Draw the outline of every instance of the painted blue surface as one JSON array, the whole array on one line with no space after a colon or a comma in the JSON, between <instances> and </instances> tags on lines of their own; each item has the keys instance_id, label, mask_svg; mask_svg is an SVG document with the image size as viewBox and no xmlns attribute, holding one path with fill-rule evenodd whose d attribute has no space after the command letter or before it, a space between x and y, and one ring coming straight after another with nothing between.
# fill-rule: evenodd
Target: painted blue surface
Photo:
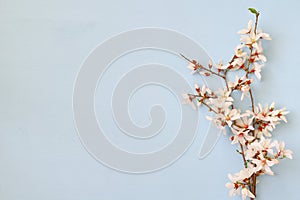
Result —
<instances>
[{"instance_id":1,"label":"painted blue surface","mask_svg":"<svg viewBox=\"0 0 300 200\"><path fill-rule=\"evenodd\" d=\"M0 5L0 95L0 199L11 200L67 200L88 200L170 199L174 200L189 199L231 199L224 185L227 181L227 173L239 171L242 159L236 154L234 149L225 138L221 139L212 153L205 160L199 160L197 156L205 134L200 129L199 134L191 148L175 164L159 172L141 175L135 175L116 172L95 161L85 150L81 144L74 127L72 111L72 98L73 84L81 64L90 51L98 44L117 33L139 27L159 27L171 29L181 32L192 38L203 46L214 61L229 59L234 47L240 42L236 31L244 27L252 16L247 10L248 6L255 7L262 12L260 26L272 35L273 40L265 44L265 51L269 61L263 71L263 80L254 90L257 101L264 103L275 101L280 106L286 106L291 112L288 118L289 123L278 128L275 133L277 139L282 139L295 153L293 161L284 161L274 169L276 176L261 178L258 188L258 199L275 200L285 198L298 199L299 184L300 152L298 128L300 109L298 105L300 97L297 87L300 83L299 74L299 34L300 28L298 24L300 3L296 0L285 2L260 0L256 1L245 0L209 1L204 0L196 1L81 1L62 0L44 1L30 0L26 1L14 0L1 0ZM167 61L183 67L182 71L192 83L194 80L184 68L185 62L173 58L152 53L154 59ZM123 141L123 147L135 150L152 150L155 146L138 144L135 148ZM142 124L146 123L143 112L133 111L133 119ZM160 146L171 137L169 130L156 145ZM117 143L122 142L116 133L110 137ZM177 113L176 104L170 103L169 108ZM126 62L135 62L137 58L129 57ZM107 123L107 129L114 129L113 124ZM176 124L176 114L169 116ZM146 59L148 54L144 54L137 59ZM136 96L137 100L147 100L140 96ZM199 125L205 129L207 121ZM153 92L154 88L149 87L147 92ZM116 70L107 76L113 77ZM167 95L161 91L157 91L163 95Z\"/></svg>"}]
</instances>

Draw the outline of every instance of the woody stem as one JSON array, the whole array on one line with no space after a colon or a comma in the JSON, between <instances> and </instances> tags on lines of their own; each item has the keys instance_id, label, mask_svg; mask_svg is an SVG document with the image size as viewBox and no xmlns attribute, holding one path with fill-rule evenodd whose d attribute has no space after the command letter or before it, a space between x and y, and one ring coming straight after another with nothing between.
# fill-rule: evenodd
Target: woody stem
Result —
<instances>
[{"instance_id":1,"label":"woody stem","mask_svg":"<svg viewBox=\"0 0 300 200\"><path fill-rule=\"evenodd\" d=\"M250 188L250 190L255 197L256 195L256 176L258 176L254 173L251 178L252 180L252 184ZM254 100L251 88L251 86L249 92L250 95L252 110L253 113L255 109L254 108ZM256 14L256 19L254 28L254 32L256 35L258 22L259 14L259 13ZM254 47L251 47L250 52L250 58L252 53L253 48ZM248 66L247 70L249 71L250 62L248 62ZM248 71L246 75L247 77L248 75ZM251 198L251 200L254 200L254 198ZM253 137L254 135L254 130L253 132Z\"/></svg>"}]
</instances>

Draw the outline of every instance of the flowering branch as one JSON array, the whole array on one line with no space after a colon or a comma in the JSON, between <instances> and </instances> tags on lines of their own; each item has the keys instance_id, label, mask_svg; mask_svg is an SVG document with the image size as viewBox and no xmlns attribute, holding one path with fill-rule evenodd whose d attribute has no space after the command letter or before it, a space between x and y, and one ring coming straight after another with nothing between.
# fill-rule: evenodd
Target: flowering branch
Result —
<instances>
[{"instance_id":1,"label":"flowering branch","mask_svg":"<svg viewBox=\"0 0 300 200\"><path fill-rule=\"evenodd\" d=\"M184 59L191 63L191 64L190 68L194 70L195 71L202 70L207 72L202 74L205 74L203 75L210 76L208 75L213 74L220 77L224 79L226 79L226 77L215 72L211 70L211 64L209 64L209 68L207 68L196 62L198 61L194 60L191 60L186 57L182 54L180 54Z\"/></svg>"},{"instance_id":2,"label":"flowering branch","mask_svg":"<svg viewBox=\"0 0 300 200\"><path fill-rule=\"evenodd\" d=\"M255 105L253 92L251 86L254 80L253 75L259 80L261 79L261 70L267 60L263 53L262 44L261 40L271 40L270 35L257 29L258 26L259 12L252 8L248 8L255 16L255 23L253 27L252 20L248 21L248 27L237 32L241 35L241 44L235 48L235 53L231 60L226 64L221 63L214 65L211 60L206 68L196 61L188 58L181 54L182 57L189 62L188 68L192 70L192 73L199 73L206 76L214 75L224 80L227 86L214 92L204 85L200 88L196 83L195 86L196 94L183 94L185 101L194 107L204 105L211 112L215 115L206 117L211 121L226 134L226 129L229 130L229 136L232 144L238 144L240 149L236 151L243 157L243 169L234 175L230 174L228 176L231 181L225 185L230 189L230 195L241 194L243 200L248 197L252 200L256 198L256 191L257 177L267 174L271 175L275 174L271 169L272 166L278 164L280 159L288 158L292 159L292 151L284 149L285 144L271 139L272 135L271 133L281 121L287 122L285 115L289 113L284 108L280 109L275 109L275 104L267 105L264 107L260 104ZM235 91L241 92L241 101L245 97L249 97L251 101L251 110L243 111L234 107L235 101L231 94ZM246 75L239 77L237 75L234 81L228 80L227 73L232 73L240 70L244 71Z\"/></svg>"}]
</instances>

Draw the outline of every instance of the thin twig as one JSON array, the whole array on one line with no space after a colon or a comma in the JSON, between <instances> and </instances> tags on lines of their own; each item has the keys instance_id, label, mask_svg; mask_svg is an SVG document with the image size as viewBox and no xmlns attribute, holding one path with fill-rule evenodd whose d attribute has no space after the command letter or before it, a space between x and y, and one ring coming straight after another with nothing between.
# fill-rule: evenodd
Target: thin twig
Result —
<instances>
[{"instance_id":1,"label":"thin twig","mask_svg":"<svg viewBox=\"0 0 300 200\"><path fill-rule=\"evenodd\" d=\"M260 16L259 11L256 15L255 25L254 30L255 35L257 31L258 22L259 14Z\"/></svg>"},{"instance_id":2,"label":"thin twig","mask_svg":"<svg viewBox=\"0 0 300 200\"><path fill-rule=\"evenodd\" d=\"M239 141L240 147L242 152L241 153L243 160L245 168L247 168L247 162L245 158L244 150L243 146Z\"/></svg>"},{"instance_id":3,"label":"thin twig","mask_svg":"<svg viewBox=\"0 0 300 200\"><path fill-rule=\"evenodd\" d=\"M204 70L210 73L220 77L224 79L226 79L226 77L220 74L213 71L212 70L205 67L200 64L196 63L198 64L194 64L192 60L188 59L187 57L180 53L180 54L184 59L193 64L199 67L199 68Z\"/></svg>"},{"instance_id":4,"label":"thin twig","mask_svg":"<svg viewBox=\"0 0 300 200\"><path fill-rule=\"evenodd\" d=\"M202 104L206 106L209 110L210 111L214 112L215 114L219 114L219 113L206 103L203 101Z\"/></svg>"},{"instance_id":5,"label":"thin twig","mask_svg":"<svg viewBox=\"0 0 300 200\"><path fill-rule=\"evenodd\" d=\"M253 94L251 89L251 87L249 91L251 102L252 106L251 104L252 110L253 113L255 111L254 100Z\"/></svg>"}]
</instances>

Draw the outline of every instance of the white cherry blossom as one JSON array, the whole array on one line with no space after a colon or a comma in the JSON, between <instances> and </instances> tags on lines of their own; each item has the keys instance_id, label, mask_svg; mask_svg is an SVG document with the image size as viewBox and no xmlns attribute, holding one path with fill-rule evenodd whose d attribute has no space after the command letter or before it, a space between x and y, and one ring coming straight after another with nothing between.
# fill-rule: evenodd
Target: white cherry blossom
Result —
<instances>
[{"instance_id":1,"label":"white cherry blossom","mask_svg":"<svg viewBox=\"0 0 300 200\"><path fill-rule=\"evenodd\" d=\"M235 126L238 128L242 128L246 130L254 130L253 124L253 120L254 118L252 115L250 118L250 114L247 112L243 114L243 118L242 116L241 118L236 120L236 122Z\"/></svg>"},{"instance_id":2,"label":"white cherry blossom","mask_svg":"<svg viewBox=\"0 0 300 200\"><path fill-rule=\"evenodd\" d=\"M246 52L242 50L246 47L245 46L244 44L242 44L238 45L235 49L235 57L240 58L244 58L245 60L247 56L247 52Z\"/></svg>"},{"instance_id":3,"label":"white cherry blossom","mask_svg":"<svg viewBox=\"0 0 300 200\"><path fill-rule=\"evenodd\" d=\"M261 70L263 66L263 64L260 64L256 62L254 62L253 65L252 69L248 71L251 73L254 73L256 77L260 80L261 80Z\"/></svg>"},{"instance_id":4,"label":"white cherry blossom","mask_svg":"<svg viewBox=\"0 0 300 200\"><path fill-rule=\"evenodd\" d=\"M238 30L238 34L249 34L251 32L253 24L253 21L251 20L249 20L247 28L243 29L239 31Z\"/></svg>"},{"instance_id":5,"label":"white cherry blossom","mask_svg":"<svg viewBox=\"0 0 300 200\"><path fill-rule=\"evenodd\" d=\"M270 34L266 33L265 34L262 30L258 30L257 32L257 36L261 39L268 40L272 40L272 37L271 39Z\"/></svg>"},{"instance_id":6,"label":"white cherry blossom","mask_svg":"<svg viewBox=\"0 0 300 200\"><path fill-rule=\"evenodd\" d=\"M241 191L242 195L242 199L245 200L246 200L247 197L254 198L256 197L253 195L254 194L250 192L248 188L244 187Z\"/></svg>"},{"instance_id":7,"label":"white cherry blossom","mask_svg":"<svg viewBox=\"0 0 300 200\"><path fill-rule=\"evenodd\" d=\"M239 110L235 109L226 109L224 113L225 114L221 114L219 115L221 119L222 117L226 123L230 128L234 120L236 120L240 118L241 117L240 112Z\"/></svg>"},{"instance_id":8,"label":"white cherry blossom","mask_svg":"<svg viewBox=\"0 0 300 200\"><path fill-rule=\"evenodd\" d=\"M260 38L260 36L256 34L252 31L251 30L250 34L244 35L242 35L240 40L242 43L251 47L254 47L256 50L258 47L257 41L258 42Z\"/></svg>"},{"instance_id":9,"label":"white cherry blossom","mask_svg":"<svg viewBox=\"0 0 300 200\"><path fill-rule=\"evenodd\" d=\"M255 49L251 55L251 58L253 58L255 62L260 62L264 63L268 60L267 59L263 53L262 43L260 42L258 42L257 45L257 49Z\"/></svg>"},{"instance_id":10,"label":"white cherry blossom","mask_svg":"<svg viewBox=\"0 0 300 200\"><path fill-rule=\"evenodd\" d=\"M236 130L237 129L231 129L233 133L233 134L232 138L231 136L232 144L240 143L244 145L247 141L251 141L255 138L253 136L249 135L249 130L244 130L240 129Z\"/></svg>"},{"instance_id":11,"label":"white cherry blossom","mask_svg":"<svg viewBox=\"0 0 300 200\"><path fill-rule=\"evenodd\" d=\"M280 162L276 159L269 159L265 158L261 153L258 158L259 159L254 159L250 161L256 165L255 170L256 172L261 170L265 173L270 175L274 175L274 173L271 169L270 167L272 167L274 165L279 163Z\"/></svg>"},{"instance_id":12,"label":"white cherry blossom","mask_svg":"<svg viewBox=\"0 0 300 200\"><path fill-rule=\"evenodd\" d=\"M240 185L236 182L238 182L238 176L234 175L236 176L229 174L228 173L228 178L229 178L231 182L226 183L226 185L225 185L229 190L229 195L231 196L240 195Z\"/></svg>"},{"instance_id":13,"label":"white cherry blossom","mask_svg":"<svg viewBox=\"0 0 300 200\"><path fill-rule=\"evenodd\" d=\"M194 109L196 109L196 107L193 101L195 99L195 95L187 94L182 94L183 100L183 104L187 104L192 105L190 106Z\"/></svg>"},{"instance_id":14,"label":"white cherry blossom","mask_svg":"<svg viewBox=\"0 0 300 200\"><path fill-rule=\"evenodd\" d=\"M274 144L278 152L278 156L286 157L290 159L293 159L293 155L292 157L293 152L290 150L286 150L284 149L285 145L285 143L283 141L279 142L278 141L274 141Z\"/></svg>"}]
</instances>

